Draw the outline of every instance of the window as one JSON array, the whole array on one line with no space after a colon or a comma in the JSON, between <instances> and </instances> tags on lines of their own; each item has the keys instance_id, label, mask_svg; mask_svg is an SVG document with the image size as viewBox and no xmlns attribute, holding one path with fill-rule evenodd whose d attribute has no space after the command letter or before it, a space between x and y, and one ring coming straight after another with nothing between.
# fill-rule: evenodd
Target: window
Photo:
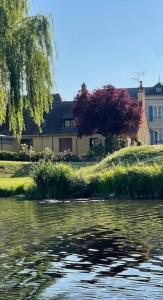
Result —
<instances>
[{"instance_id":1,"label":"window","mask_svg":"<svg viewBox=\"0 0 163 300\"><path fill-rule=\"evenodd\" d=\"M64 120L64 127L75 127L75 120L71 119L66 119L68 120Z\"/></svg>"},{"instance_id":2,"label":"window","mask_svg":"<svg viewBox=\"0 0 163 300\"><path fill-rule=\"evenodd\" d=\"M150 132L150 136L151 144L162 144L163 142L163 128L159 128L155 129L151 129Z\"/></svg>"},{"instance_id":3,"label":"window","mask_svg":"<svg viewBox=\"0 0 163 300\"><path fill-rule=\"evenodd\" d=\"M153 106L149 106L148 109L148 116L149 122L153 122Z\"/></svg>"},{"instance_id":4,"label":"window","mask_svg":"<svg viewBox=\"0 0 163 300\"><path fill-rule=\"evenodd\" d=\"M21 144L25 144L30 147L33 147L33 139L29 138L28 139L26 138L27 139L22 139L21 142Z\"/></svg>"},{"instance_id":5,"label":"window","mask_svg":"<svg viewBox=\"0 0 163 300\"><path fill-rule=\"evenodd\" d=\"M99 143L99 142L98 138L90 138L90 149L91 149L98 145Z\"/></svg>"},{"instance_id":6,"label":"window","mask_svg":"<svg viewBox=\"0 0 163 300\"><path fill-rule=\"evenodd\" d=\"M161 93L162 92L162 88L160 87L156 87L156 93Z\"/></svg>"},{"instance_id":7,"label":"window","mask_svg":"<svg viewBox=\"0 0 163 300\"><path fill-rule=\"evenodd\" d=\"M163 106L161 105L156 105L152 106L148 106L148 118L149 122L152 122L163 121Z\"/></svg>"},{"instance_id":8,"label":"window","mask_svg":"<svg viewBox=\"0 0 163 300\"><path fill-rule=\"evenodd\" d=\"M5 145L13 144L14 140L12 137L1 137L1 143Z\"/></svg>"},{"instance_id":9,"label":"window","mask_svg":"<svg viewBox=\"0 0 163 300\"><path fill-rule=\"evenodd\" d=\"M72 152L72 138L60 138L59 141L59 152L70 151Z\"/></svg>"}]
</instances>

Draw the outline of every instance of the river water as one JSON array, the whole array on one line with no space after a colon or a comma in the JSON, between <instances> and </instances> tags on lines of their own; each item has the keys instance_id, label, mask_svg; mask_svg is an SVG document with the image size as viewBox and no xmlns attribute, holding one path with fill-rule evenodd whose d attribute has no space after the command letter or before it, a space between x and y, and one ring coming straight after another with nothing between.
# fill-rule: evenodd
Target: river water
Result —
<instances>
[{"instance_id":1,"label":"river water","mask_svg":"<svg viewBox=\"0 0 163 300\"><path fill-rule=\"evenodd\" d=\"M71 299L75 300L100 299L133 299L137 300L146 299L163 299L163 201L119 201L67 202L61 203L52 201L48 202L17 201L12 199L0 199L0 300L22 300L26 299L41 300L59 300Z\"/></svg>"}]
</instances>

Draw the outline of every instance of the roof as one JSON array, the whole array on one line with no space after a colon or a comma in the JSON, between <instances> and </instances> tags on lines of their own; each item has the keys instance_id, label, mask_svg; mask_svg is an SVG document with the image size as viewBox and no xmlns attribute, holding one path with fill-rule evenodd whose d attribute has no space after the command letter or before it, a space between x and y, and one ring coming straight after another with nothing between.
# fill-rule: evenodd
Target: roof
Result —
<instances>
[{"instance_id":1,"label":"roof","mask_svg":"<svg viewBox=\"0 0 163 300\"><path fill-rule=\"evenodd\" d=\"M64 120L71 119L73 119L73 115L71 111L71 107L73 103L73 101L62 101L61 97L59 94L55 94L54 96L52 108L49 113L45 114L44 120L45 120L42 126L42 129L41 134L37 126L27 112L24 113L25 126L25 130L22 135L50 135L71 134L77 134L77 127L64 127ZM152 87L145 87L144 90L146 95L154 95L158 94L158 93L155 88L160 88L159 94L163 94L163 83L159 83ZM0 135L4 134L5 135L12 135L8 128L9 128L7 123L3 124L0 128ZM138 88L127 88L128 92L129 92L130 96L136 99L138 98Z\"/></svg>"},{"instance_id":2,"label":"roof","mask_svg":"<svg viewBox=\"0 0 163 300\"><path fill-rule=\"evenodd\" d=\"M49 113L45 114L43 126L42 124L41 129L41 134L38 127L33 121L29 114L30 113L25 112L24 115L25 126L25 130L22 135L45 135L66 134L72 134L77 133L77 128L75 127L64 127L64 120L67 119L73 119L73 115L71 111L71 108L73 101L62 101L62 100L59 94L55 94L52 106L52 108ZM4 124L0 127L0 134L12 135L10 134L8 127L8 123Z\"/></svg>"},{"instance_id":3,"label":"roof","mask_svg":"<svg viewBox=\"0 0 163 300\"><path fill-rule=\"evenodd\" d=\"M160 82L158 83L152 87L144 87L145 96L146 95L163 95L163 83ZM128 91L131 97L138 98L138 89L140 88L127 88ZM161 89L160 90L158 93L157 88Z\"/></svg>"},{"instance_id":4,"label":"roof","mask_svg":"<svg viewBox=\"0 0 163 300\"><path fill-rule=\"evenodd\" d=\"M56 102L58 101L53 101L52 110L51 108L50 112L45 115L45 120L42 126L42 132L40 133L38 128L33 122L31 117L27 114L25 116L25 130L24 135L41 135L66 134L70 134L77 133L77 128L75 127L64 127L64 120L67 119L73 119L73 114L72 116L71 108L73 101L64 101Z\"/></svg>"}]
</instances>

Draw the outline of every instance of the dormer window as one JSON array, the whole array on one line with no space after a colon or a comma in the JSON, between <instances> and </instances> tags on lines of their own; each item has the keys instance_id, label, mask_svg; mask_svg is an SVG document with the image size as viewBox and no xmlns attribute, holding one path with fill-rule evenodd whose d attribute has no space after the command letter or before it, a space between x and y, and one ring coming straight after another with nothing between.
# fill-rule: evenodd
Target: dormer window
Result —
<instances>
[{"instance_id":1,"label":"dormer window","mask_svg":"<svg viewBox=\"0 0 163 300\"><path fill-rule=\"evenodd\" d=\"M156 93L161 93L162 92L162 88L160 87L156 87Z\"/></svg>"},{"instance_id":2,"label":"dormer window","mask_svg":"<svg viewBox=\"0 0 163 300\"><path fill-rule=\"evenodd\" d=\"M68 119L64 120L64 127L75 127L75 120L73 119Z\"/></svg>"}]
</instances>

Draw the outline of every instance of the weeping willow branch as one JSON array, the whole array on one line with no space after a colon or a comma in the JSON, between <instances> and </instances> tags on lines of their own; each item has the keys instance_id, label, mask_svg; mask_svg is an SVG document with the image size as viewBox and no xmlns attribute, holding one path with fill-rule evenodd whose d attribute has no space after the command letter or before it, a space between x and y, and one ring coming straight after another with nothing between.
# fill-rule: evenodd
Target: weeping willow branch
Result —
<instances>
[{"instance_id":1,"label":"weeping willow branch","mask_svg":"<svg viewBox=\"0 0 163 300\"><path fill-rule=\"evenodd\" d=\"M40 127L43 120L44 113L49 111L52 103L51 93L52 91L52 76L51 63L52 51L51 34L50 30L51 26L50 21L47 17L40 15L33 17L28 17L28 0L1 0L0 7L0 104L2 109L0 115L0 125L4 122L6 115L6 110L9 121L9 126L14 135L20 138L24 127L23 113L24 109L28 110L35 123ZM23 97L24 91L26 92L26 97Z\"/></svg>"}]
</instances>

